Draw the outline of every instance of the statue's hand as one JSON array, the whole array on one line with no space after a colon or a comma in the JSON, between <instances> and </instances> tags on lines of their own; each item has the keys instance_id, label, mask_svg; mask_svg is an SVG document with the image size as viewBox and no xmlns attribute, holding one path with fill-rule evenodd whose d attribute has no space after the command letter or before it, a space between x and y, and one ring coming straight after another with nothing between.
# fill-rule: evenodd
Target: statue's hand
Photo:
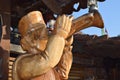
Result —
<instances>
[{"instance_id":1,"label":"statue's hand","mask_svg":"<svg viewBox=\"0 0 120 80\"><path fill-rule=\"evenodd\" d=\"M57 18L55 25L55 28L53 32L55 34L57 34L64 38L66 38L68 36L68 32L69 33L71 28L72 22L73 17L68 16L64 15L60 16Z\"/></svg>"}]
</instances>

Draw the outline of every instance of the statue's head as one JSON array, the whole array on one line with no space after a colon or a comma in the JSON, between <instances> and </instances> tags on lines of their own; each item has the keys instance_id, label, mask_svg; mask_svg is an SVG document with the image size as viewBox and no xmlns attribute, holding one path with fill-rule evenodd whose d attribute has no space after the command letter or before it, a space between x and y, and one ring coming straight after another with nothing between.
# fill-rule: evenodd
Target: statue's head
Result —
<instances>
[{"instance_id":1,"label":"statue's head","mask_svg":"<svg viewBox=\"0 0 120 80\"><path fill-rule=\"evenodd\" d=\"M47 41L48 36L47 35L47 31L45 23L42 16L41 12L37 11L33 11L29 13L23 17L21 19L19 22L18 28L22 38L26 37L24 36L29 36L29 40L30 39L32 43L31 44L35 45L38 49L43 50L45 48Z\"/></svg>"}]
</instances>

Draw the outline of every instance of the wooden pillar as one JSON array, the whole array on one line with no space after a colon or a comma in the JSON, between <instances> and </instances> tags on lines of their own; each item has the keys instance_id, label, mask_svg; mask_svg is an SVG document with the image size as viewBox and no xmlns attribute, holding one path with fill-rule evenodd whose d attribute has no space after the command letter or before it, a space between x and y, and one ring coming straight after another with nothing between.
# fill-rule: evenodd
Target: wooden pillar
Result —
<instances>
[{"instance_id":1,"label":"wooden pillar","mask_svg":"<svg viewBox=\"0 0 120 80\"><path fill-rule=\"evenodd\" d=\"M0 48L0 80L8 80L8 59L9 55L7 50L4 50L1 46Z\"/></svg>"},{"instance_id":2,"label":"wooden pillar","mask_svg":"<svg viewBox=\"0 0 120 80\"><path fill-rule=\"evenodd\" d=\"M11 20L10 11L10 4L11 0L6 0L8 1L4 0L0 0L0 14L2 17L3 24L2 25L2 36L0 44L0 80L8 80L8 66L9 60L10 46L10 25L11 23L10 18Z\"/></svg>"},{"instance_id":3,"label":"wooden pillar","mask_svg":"<svg viewBox=\"0 0 120 80\"><path fill-rule=\"evenodd\" d=\"M10 46L10 40L9 36L10 36L6 31L6 27L8 26L3 26L2 29L3 29L2 38L0 45L0 69L1 67L0 72L0 80L8 80L8 66L9 60Z\"/></svg>"}]
</instances>

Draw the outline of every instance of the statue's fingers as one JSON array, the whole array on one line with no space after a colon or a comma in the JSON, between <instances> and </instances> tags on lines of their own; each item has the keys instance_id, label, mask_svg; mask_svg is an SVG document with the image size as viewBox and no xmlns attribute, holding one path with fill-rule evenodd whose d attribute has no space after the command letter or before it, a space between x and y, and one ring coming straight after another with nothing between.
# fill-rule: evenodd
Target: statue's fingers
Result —
<instances>
[{"instance_id":1,"label":"statue's fingers","mask_svg":"<svg viewBox=\"0 0 120 80\"><path fill-rule=\"evenodd\" d=\"M65 17L67 16L63 15L60 17L59 24L59 28L62 28L63 29L65 21Z\"/></svg>"},{"instance_id":2,"label":"statue's fingers","mask_svg":"<svg viewBox=\"0 0 120 80\"><path fill-rule=\"evenodd\" d=\"M64 28L66 20L66 16L64 14L62 17L62 26L60 26Z\"/></svg>"},{"instance_id":3,"label":"statue's fingers","mask_svg":"<svg viewBox=\"0 0 120 80\"><path fill-rule=\"evenodd\" d=\"M68 28L69 20L68 16L66 16L66 20L64 26L65 31L68 31L69 27Z\"/></svg>"},{"instance_id":4,"label":"statue's fingers","mask_svg":"<svg viewBox=\"0 0 120 80\"><path fill-rule=\"evenodd\" d=\"M72 16L69 16L71 21L75 18L71 15Z\"/></svg>"},{"instance_id":5,"label":"statue's fingers","mask_svg":"<svg viewBox=\"0 0 120 80\"><path fill-rule=\"evenodd\" d=\"M73 18L75 18L73 16L69 16L69 25L71 28Z\"/></svg>"},{"instance_id":6,"label":"statue's fingers","mask_svg":"<svg viewBox=\"0 0 120 80\"><path fill-rule=\"evenodd\" d=\"M71 27L72 20L68 17L68 22L66 26L68 27L68 31L70 31Z\"/></svg>"},{"instance_id":7,"label":"statue's fingers","mask_svg":"<svg viewBox=\"0 0 120 80\"><path fill-rule=\"evenodd\" d=\"M60 17L59 15L55 23L55 27L58 27L59 22L60 18Z\"/></svg>"}]
</instances>

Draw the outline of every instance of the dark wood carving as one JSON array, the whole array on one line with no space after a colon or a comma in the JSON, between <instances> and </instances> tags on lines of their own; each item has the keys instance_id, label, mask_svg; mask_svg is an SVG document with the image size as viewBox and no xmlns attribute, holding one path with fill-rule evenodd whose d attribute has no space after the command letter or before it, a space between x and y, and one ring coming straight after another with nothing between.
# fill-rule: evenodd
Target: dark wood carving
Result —
<instances>
[{"instance_id":1,"label":"dark wood carving","mask_svg":"<svg viewBox=\"0 0 120 80\"><path fill-rule=\"evenodd\" d=\"M2 57L0 57L0 78L2 78Z\"/></svg>"},{"instance_id":2,"label":"dark wood carving","mask_svg":"<svg viewBox=\"0 0 120 80\"><path fill-rule=\"evenodd\" d=\"M0 80L7 80L8 78L8 55L9 57L8 51L5 50L0 47Z\"/></svg>"}]
</instances>

